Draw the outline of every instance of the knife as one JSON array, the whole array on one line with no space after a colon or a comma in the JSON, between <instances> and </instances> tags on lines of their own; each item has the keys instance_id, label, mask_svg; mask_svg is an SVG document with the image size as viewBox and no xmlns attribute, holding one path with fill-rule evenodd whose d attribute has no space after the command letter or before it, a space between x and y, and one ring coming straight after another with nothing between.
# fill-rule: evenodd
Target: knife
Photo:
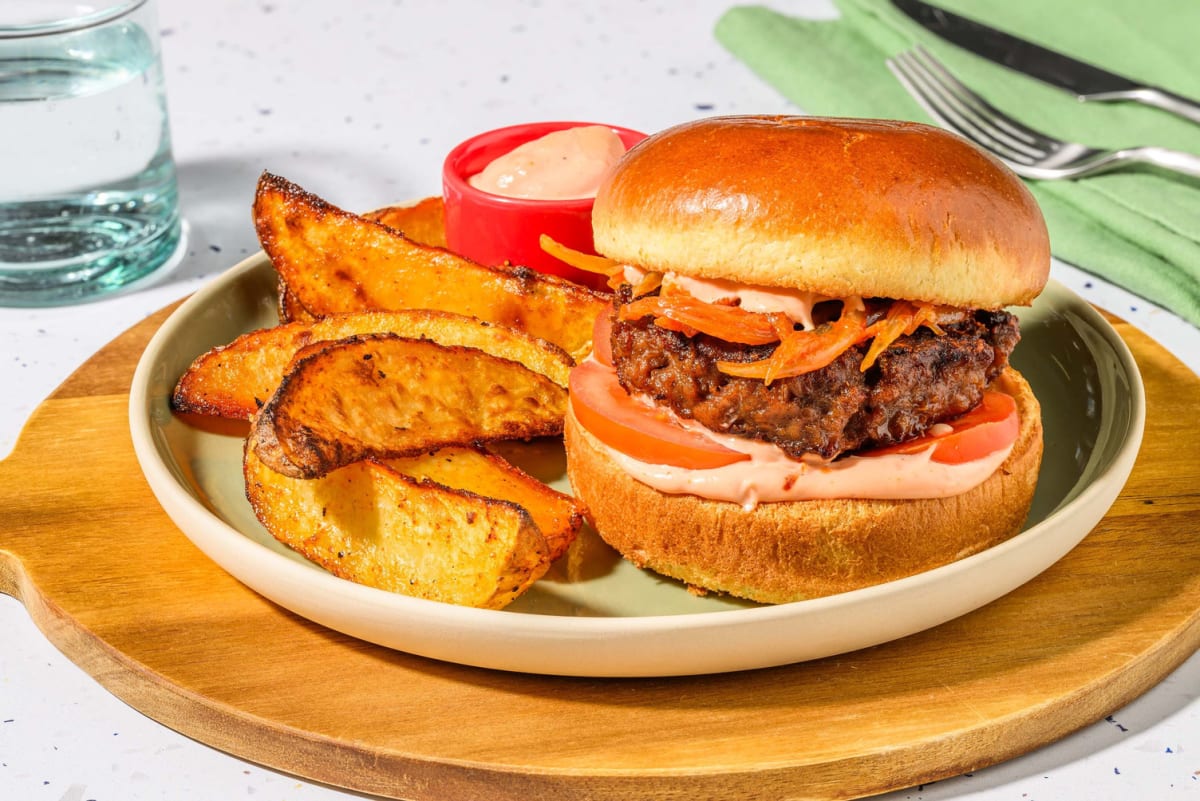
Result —
<instances>
[{"instance_id":1,"label":"knife","mask_svg":"<svg viewBox=\"0 0 1200 801\"><path fill-rule=\"evenodd\" d=\"M1068 92L1081 101L1134 101L1164 110L1200 124L1200 102L1108 71L1035 44L919 0L892 0L896 7L929 31L952 43L978 55Z\"/></svg>"}]
</instances>

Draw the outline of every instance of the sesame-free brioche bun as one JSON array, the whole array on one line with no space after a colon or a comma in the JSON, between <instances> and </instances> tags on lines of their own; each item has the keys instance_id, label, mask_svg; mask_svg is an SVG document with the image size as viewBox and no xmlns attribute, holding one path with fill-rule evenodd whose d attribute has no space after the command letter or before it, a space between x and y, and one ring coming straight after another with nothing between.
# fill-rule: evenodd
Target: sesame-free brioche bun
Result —
<instances>
[{"instance_id":1,"label":"sesame-free brioche bun","mask_svg":"<svg viewBox=\"0 0 1200 801\"><path fill-rule=\"evenodd\" d=\"M781 603L824 596L890 581L938 567L993 546L1017 533L1025 521L1036 485L1042 450L1042 428L1039 405L1026 381L1011 367L998 379L1016 399L1020 422L1019 435L1009 456L994 474L977 487L950 498L907 500L822 500L763 503L749 510L735 503L709 500L690 495L663 493L635 480L612 459L607 449L568 412L565 428L568 474L576 496L584 503L589 521L609 544L631 562L696 587L767 603Z\"/></svg>"},{"instance_id":2,"label":"sesame-free brioche bun","mask_svg":"<svg viewBox=\"0 0 1200 801\"><path fill-rule=\"evenodd\" d=\"M992 308L1029 304L1045 286L1051 259L1045 222L1031 194L1011 170L961 138L937 128L910 122L800 117L713 117L680 125L651 136L629 151L600 189L593 209L594 246L605 257L653 271L815 292L830 297L861 296L915 300L967 308Z\"/></svg>"}]
</instances>

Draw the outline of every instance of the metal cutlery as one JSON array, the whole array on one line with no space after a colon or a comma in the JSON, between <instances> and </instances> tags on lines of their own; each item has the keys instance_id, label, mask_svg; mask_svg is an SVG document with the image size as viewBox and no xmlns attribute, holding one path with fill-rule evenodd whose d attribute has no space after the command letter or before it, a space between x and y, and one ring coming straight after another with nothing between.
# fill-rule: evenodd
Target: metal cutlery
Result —
<instances>
[{"instance_id":1,"label":"metal cutlery","mask_svg":"<svg viewBox=\"0 0 1200 801\"><path fill-rule=\"evenodd\" d=\"M1071 93L1081 101L1133 101L1165 110L1196 123L1200 123L1200 102L1155 86L1131 79L1054 51L919 0L892 0L895 6L927 30L978 55Z\"/></svg>"},{"instance_id":2,"label":"metal cutlery","mask_svg":"<svg viewBox=\"0 0 1200 801\"><path fill-rule=\"evenodd\" d=\"M887 65L900 82L928 113L944 127L961 135L994 154L1020 176L1035 179L1077 178L1111 170L1134 163L1144 163L1194 177L1200 177L1200 156L1165 148L1148 146L1109 150L1061 140L1026 126L993 106L953 76L950 71L923 48L919 47L887 60Z\"/></svg>"}]
</instances>

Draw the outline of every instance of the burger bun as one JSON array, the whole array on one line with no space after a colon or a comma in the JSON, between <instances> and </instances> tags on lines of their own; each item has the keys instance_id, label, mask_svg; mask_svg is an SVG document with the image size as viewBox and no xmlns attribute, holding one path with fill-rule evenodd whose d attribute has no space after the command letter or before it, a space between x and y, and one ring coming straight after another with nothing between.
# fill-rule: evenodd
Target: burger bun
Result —
<instances>
[{"instance_id":1,"label":"burger bun","mask_svg":"<svg viewBox=\"0 0 1200 801\"><path fill-rule=\"evenodd\" d=\"M614 260L650 271L812 292L832 298L855 296L904 299L962 307L992 309L1029 303L1045 287L1050 265L1049 237L1043 217L1029 190L1006 166L960 137L935 127L910 122L804 117L711 117L670 128L641 142L626 154L597 193L592 217L596 250Z\"/></svg>"}]
</instances>

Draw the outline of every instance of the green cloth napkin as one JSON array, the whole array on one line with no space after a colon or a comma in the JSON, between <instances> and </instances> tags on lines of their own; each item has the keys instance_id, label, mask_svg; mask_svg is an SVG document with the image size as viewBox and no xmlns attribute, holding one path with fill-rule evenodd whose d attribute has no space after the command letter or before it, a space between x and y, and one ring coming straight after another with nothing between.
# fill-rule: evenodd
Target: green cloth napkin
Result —
<instances>
[{"instance_id":1,"label":"green cloth napkin","mask_svg":"<svg viewBox=\"0 0 1200 801\"><path fill-rule=\"evenodd\" d=\"M797 19L759 6L733 7L717 21L717 40L807 114L902 119L932 122L886 68L884 59L921 43L987 100L1038 130L1098 146L1161 145L1200 154L1200 127L1162 111L1130 103L1079 103L1070 95L962 50L921 29L887 0L833 0L842 16L824 20ZM1027 181L1047 218L1053 253L1060 259L1116 283L1200 325L1200 181L1142 170L1118 172L1072 181ZM1006 0L1002 3L965 0L934 0L941 6L1068 54L1194 98L1200 98L1200 3L1171 0L1145 0L1134 5L1115 0L1082 4L1031 0Z\"/></svg>"}]
</instances>

